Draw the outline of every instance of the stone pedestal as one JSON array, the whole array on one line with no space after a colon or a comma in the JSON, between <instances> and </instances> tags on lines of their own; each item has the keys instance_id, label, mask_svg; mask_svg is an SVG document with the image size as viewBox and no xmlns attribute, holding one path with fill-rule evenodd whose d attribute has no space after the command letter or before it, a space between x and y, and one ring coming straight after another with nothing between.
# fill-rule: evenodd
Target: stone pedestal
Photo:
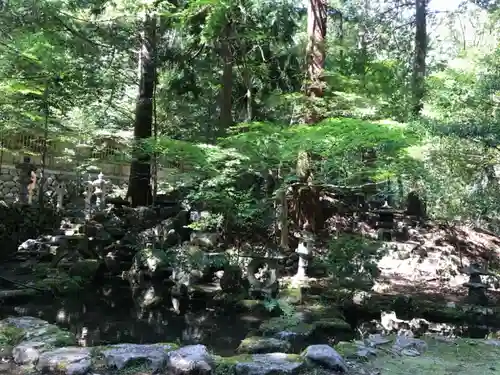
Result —
<instances>
[{"instance_id":1,"label":"stone pedestal","mask_svg":"<svg viewBox=\"0 0 500 375\"><path fill-rule=\"evenodd\" d=\"M297 248L295 252L299 255L299 260L298 264L297 273L293 276L292 281L292 287L299 287L302 283L308 279L307 272L309 261L312 255L313 248L314 244L314 234L308 231L304 231L298 235L299 241Z\"/></svg>"}]
</instances>

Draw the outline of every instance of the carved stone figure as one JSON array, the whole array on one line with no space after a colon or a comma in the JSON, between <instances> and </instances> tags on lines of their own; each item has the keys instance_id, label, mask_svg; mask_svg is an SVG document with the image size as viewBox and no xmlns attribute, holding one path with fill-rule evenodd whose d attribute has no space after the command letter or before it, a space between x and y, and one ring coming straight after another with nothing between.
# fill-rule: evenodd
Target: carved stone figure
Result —
<instances>
[{"instance_id":1,"label":"carved stone figure","mask_svg":"<svg viewBox=\"0 0 500 375\"><path fill-rule=\"evenodd\" d=\"M19 171L19 179L20 187L19 202L26 204L31 204L33 197L33 192L36 186L36 166L31 162L31 158L29 156L25 156L22 163L19 163L16 167Z\"/></svg>"},{"instance_id":2,"label":"carved stone figure","mask_svg":"<svg viewBox=\"0 0 500 375\"><path fill-rule=\"evenodd\" d=\"M100 172L96 180L93 181L92 184L94 188L94 193L96 197L96 205L98 209L99 210L105 209L104 208L105 204L105 200L107 191L106 191L108 183L104 180L104 176L102 172Z\"/></svg>"},{"instance_id":3,"label":"carved stone figure","mask_svg":"<svg viewBox=\"0 0 500 375\"><path fill-rule=\"evenodd\" d=\"M89 175L87 181L85 185L86 186L85 193L85 215L87 220L90 219L91 215L92 207L91 205L92 197L94 190L93 181L91 180L91 176Z\"/></svg>"},{"instance_id":4,"label":"carved stone figure","mask_svg":"<svg viewBox=\"0 0 500 375\"><path fill-rule=\"evenodd\" d=\"M66 185L63 181L57 181L57 183L55 187L56 199L57 197L56 206L57 210L60 211L63 209L63 205L64 197L67 192Z\"/></svg>"}]
</instances>

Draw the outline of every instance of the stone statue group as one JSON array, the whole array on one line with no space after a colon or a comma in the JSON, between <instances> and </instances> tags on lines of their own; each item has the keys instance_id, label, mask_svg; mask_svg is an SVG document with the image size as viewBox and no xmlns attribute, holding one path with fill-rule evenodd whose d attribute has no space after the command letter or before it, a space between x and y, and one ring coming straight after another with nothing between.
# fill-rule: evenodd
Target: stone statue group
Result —
<instances>
[{"instance_id":1,"label":"stone statue group","mask_svg":"<svg viewBox=\"0 0 500 375\"><path fill-rule=\"evenodd\" d=\"M37 166L31 160L30 156L25 156L22 163L16 166L19 172L19 180L20 186L19 203L32 205L35 190L37 186ZM95 204L97 211L104 208L108 188L112 184L104 179L104 175L100 172L95 180L88 176L88 180L84 183L85 187L85 211L89 217L93 207L91 198L95 197ZM56 195L56 208L62 211L65 194L67 194L66 183L62 180L57 181L53 188Z\"/></svg>"}]
</instances>

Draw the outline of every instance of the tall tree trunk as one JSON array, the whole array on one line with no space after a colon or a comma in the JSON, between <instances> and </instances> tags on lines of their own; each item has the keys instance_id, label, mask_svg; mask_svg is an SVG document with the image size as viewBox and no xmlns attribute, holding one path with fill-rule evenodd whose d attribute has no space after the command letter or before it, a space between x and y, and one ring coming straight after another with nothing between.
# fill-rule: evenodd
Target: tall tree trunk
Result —
<instances>
[{"instance_id":1,"label":"tall tree trunk","mask_svg":"<svg viewBox=\"0 0 500 375\"><path fill-rule=\"evenodd\" d=\"M319 201L315 188L311 186L313 179L311 164L311 156L306 150L298 150L296 173L302 183L310 185L306 187L302 186L294 189L293 193L296 216L296 223L300 232L298 246L295 251L299 256L299 262L297 272L291 285L298 288L307 277L307 271L309 259L312 255L312 246L314 234L316 219L317 208ZM306 56L309 83L307 89L307 94L311 101L310 105L305 115L305 123L314 124L321 120L321 115L316 107L315 99L323 97L325 85L324 78L324 71L326 56L325 44L327 25L327 0L308 0L308 7L307 29L308 41Z\"/></svg>"},{"instance_id":2,"label":"tall tree trunk","mask_svg":"<svg viewBox=\"0 0 500 375\"><path fill-rule=\"evenodd\" d=\"M221 41L221 53L223 61L223 71L221 79L221 83L222 89L220 95L220 121L221 131L224 131L233 124L232 109L232 97L233 75L233 58L231 50L230 38L231 34L231 24L229 23L225 28L225 32L222 40Z\"/></svg>"},{"instance_id":3,"label":"tall tree trunk","mask_svg":"<svg viewBox=\"0 0 500 375\"><path fill-rule=\"evenodd\" d=\"M323 75L324 71L326 56L325 42L327 26L327 0L309 0L308 5L307 34L308 34L307 57L307 63L309 84L307 92L308 96L312 98L318 97L322 97L324 93L324 79ZM319 117L318 113L314 109L307 116L306 123L314 123L318 121Z\"/></svg>"},{"instance_id":4,"label":"tall tree trunk","mask_svg":"<svg viewBox=\"0 0 500 375\"><path fill-rule=\"evenodd\" d=\"M156 76L156 38L157 20L156 16L146 13L143 25L143 30L141 34L141 47L139 53L139 91L136 103L134 130L134 139L135 143L134 150L133 159L131 163L128 192L126 197L130 197L132 206L146 206L152 203L151 174L151 156L149 152L145 152L141 143L146 139L152 137L153 113L153 99Z\"/></svg>"},{"instance_id":5,"label":"tall tree trunk","mask_svg":"<svg viewBox=\"0 0 500 375\"><path fill-rule=\"evenodd\" d=\"M366 84L366 72L368 57L368 44L367 39L368 27L367 23L370 12L370 5L369 0L364 0L364 7L362 15L362 20L359 25L358 38L358 49L359 51L357 63L358 72L362 75L363 86L367 85Z\"/></svg>"},{"instance_id":6,"label":"tall tree trunk","mask_svg":"<svg viewBox=\"0 0 500 375\"><path fill-rule=\"evenodd\" d=\"M428 0L415 0L416 29L415 34L415 45L413 69L412 80L412 95L413 93L412 112L415 115L420 115L423 105L423 99L425 92L424 82L426 71L427 39L426 23L427 3Z\"/></svg>"}]
</instances>

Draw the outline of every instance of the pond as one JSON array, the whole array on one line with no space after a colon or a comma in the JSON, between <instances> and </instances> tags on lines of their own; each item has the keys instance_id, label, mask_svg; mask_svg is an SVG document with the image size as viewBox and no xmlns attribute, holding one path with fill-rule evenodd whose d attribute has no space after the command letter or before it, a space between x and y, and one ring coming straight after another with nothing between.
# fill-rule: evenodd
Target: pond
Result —
<instances>
[{"instance_id":1,"label":"pond","mask_svg":"<svg viewBox=\"0 0 500 375\"><path fill-rule=\"evenodd\" d=\"M0 305L0 320L10 316L34 316L66 329L75 334L82 346L93 346L126 343L145 344L163 342L171 342L184 345L201 343L205 345L216 354L224 356L233 356L239 344L248 334L257 330L261 323L270 317L265 311L242 311L230 306L225 308L206 295L193 300L185 314L178 314L173 311L170 299L166 297L154 307L144 307L145 295L154 287L157 294L168 293L168 288L162 285L142 284L140 292L133 292L129 282L119 279L114 279L64 298L34 297L27 297L22 300L5 302ZM360 338L359 333L380 317L351 306L342 311L353 330L339 332L334 335L336 342ZM449 324L431 324L444 334L453 333L460 336L475 338L482 338L490 333L498 331L484 325L466 325L463 321ZM314 337L314 343L328 343L332 337L321 337ZM415 316L405 316L401 316L410 320Z\"/></svg>"},{"instance_id":2,"label":"pond","mask_svg":"<svg viewBox=\"0 0 500 375\"><path fill-rule=\"evenodd\" d=\"M170 301L166 300L164 305L160 305L153 308L141 308L134 297L127 281L114 281L90 290L78 292L78 295L61 298L31 298L27 301L0 305L0 318L25 315L34 316L67 329L76 335L81 345L86 346L106 345L120 343L134 343L141 344L163 342L175 342L179 344L202 343L219 355L231 355L249 332L258 328L265 317L250 313L239 312L233 309L211 308L207 305L199 302L183 315L179 315L172 311Z\"/></svg>"}]
</instances>

